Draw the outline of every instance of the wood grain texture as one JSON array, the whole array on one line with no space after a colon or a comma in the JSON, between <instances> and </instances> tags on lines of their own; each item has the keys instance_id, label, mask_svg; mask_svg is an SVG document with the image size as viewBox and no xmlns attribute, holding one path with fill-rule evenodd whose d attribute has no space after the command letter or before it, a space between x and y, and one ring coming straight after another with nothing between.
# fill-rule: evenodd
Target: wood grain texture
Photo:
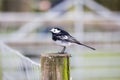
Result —
<instances>
[{"instance_id":1,"label":"wood grain texture","mask_svg":"<svg viewBox=\"0 0 120 80\"><path fill-rule=\"evenodd\" d=\"M69 65L69 59L70 55L66 54L59 54L55 53L57 54L42 54L41 57L41 65L42 77L41 75L42 79L43 80L70 80L70 76Z\"/></svg>"}]
</instances>

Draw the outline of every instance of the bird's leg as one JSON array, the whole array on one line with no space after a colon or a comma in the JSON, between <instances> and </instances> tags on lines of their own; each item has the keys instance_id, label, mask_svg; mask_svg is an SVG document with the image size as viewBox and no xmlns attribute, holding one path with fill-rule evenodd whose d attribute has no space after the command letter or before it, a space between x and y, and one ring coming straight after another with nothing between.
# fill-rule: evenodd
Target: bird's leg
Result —
<instances>
[{"instance_id":1,"label":"bird's leg","mask_svg":"<svg viewBox=\"0 0 120 80\"><path fill-rule=\"evenodd\" d=\"M64 45L63 48L61 52L61 53L65 53L64 52L66 48Z\"/></svg>"}]
</instances>

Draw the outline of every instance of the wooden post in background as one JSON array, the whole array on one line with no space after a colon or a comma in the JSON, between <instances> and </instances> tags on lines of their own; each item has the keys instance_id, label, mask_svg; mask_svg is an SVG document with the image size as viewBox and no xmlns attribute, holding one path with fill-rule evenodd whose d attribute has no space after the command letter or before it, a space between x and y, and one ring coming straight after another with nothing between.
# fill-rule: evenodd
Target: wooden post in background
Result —
<instances>
[{"instance_id":1,"label":"wooden post in background","mask_svg":"<svg viewBox=\"0 0 120 80\"><path fill-rule=\"evenodd\" d=\"M54 53L56 54L42 54L41 57L41 66L42 76L41 74L42 80L70 80L70 73L69 68L70 70L69 65L69 59L70 55L68 54L60 54Z\"/></svg>"}]
</instances>

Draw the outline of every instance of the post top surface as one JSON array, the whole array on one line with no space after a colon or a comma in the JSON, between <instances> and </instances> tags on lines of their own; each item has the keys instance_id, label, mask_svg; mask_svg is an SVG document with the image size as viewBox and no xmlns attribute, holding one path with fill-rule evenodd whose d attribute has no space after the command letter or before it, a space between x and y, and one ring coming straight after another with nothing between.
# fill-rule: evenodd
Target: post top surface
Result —
<instances>
[{"instance_id":1,"label":"post top surface","mask_svg":"<svg viewBox=\"0 0 120 80\"><path fill-rule=\"evenodd\" d=\"M71 57L71 55L66 53L62 54L63 53L59 54L61 53L49 53L45 54L45 53L40 55L43 57L53 57L51 56L56 57Z\"/></svg>"}]
</instances>

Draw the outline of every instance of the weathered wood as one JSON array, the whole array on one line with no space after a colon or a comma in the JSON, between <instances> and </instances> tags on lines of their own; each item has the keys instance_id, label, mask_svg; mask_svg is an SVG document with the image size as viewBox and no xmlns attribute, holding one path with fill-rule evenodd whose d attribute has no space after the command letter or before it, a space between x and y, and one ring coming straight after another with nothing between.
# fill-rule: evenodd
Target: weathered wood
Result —
<instances>
[{"instance_id":1,"label":"weathered wood","mask_svg":"<svg viewBox=\"0 0 120 80\"><path fill-rule=\"evenodd\" d=\"M55 53L57 54L42 54L41 57L41 65L42 77L41 75L42 79L43 80L70 80L70 76L69 65L69 59L70 55L66 54L59 54Z\"/></svg>"}]
</instances>

